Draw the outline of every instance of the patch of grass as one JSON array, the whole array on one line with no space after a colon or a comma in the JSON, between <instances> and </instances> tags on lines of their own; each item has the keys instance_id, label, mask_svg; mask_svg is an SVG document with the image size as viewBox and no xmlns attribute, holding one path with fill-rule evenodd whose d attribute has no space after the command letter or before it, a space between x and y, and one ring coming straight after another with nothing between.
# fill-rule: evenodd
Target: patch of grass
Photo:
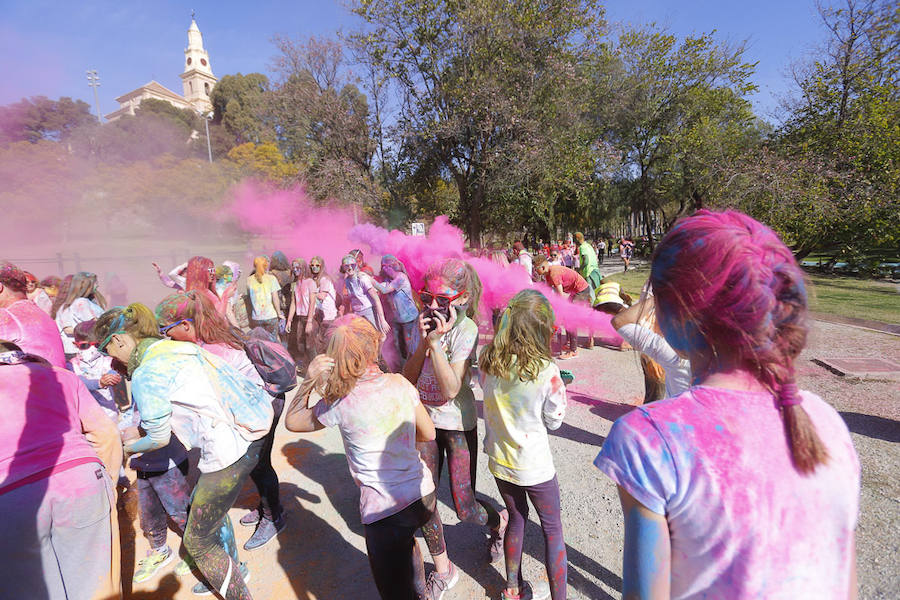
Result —
<instances>
[{"instance_id":1,"label":"patch of grass","mask_svg":"<svg viewBox=\"0 0 900 600\"><path fill-rule=\"evenodd\" d=\"M630 295L636 300L639 296L642 288L649 277L650 273L649 265L644 267L631 268L626 272L620 272L609 275L604 278L604 281L618 282L623 290Z\"/></svg>"},{"instance_id":2,"label":"patch of grass","mask_svg":"<svg viewBox=\"0 0 900 600\"><path fill-rule=\"evenodd\" d=\"M880 321L900 325L900 295L897 284L855 278L817 275L808 275L808 280L811 284L809 291L809 306L812 311L838 315L846 317L859 318Z\"/></svg>"},{"instance_id":3,"label":"patch of grass","mask_svg":"<svg viewBox=\"0 0 900 600\"><path fill-rule=\"evenodd\" d=\"M845 317L867 319L900 325L900 286L886 282L847 277L806 274L809 285L809 307L811 311L837 315ZM624 291L637 298L643 285L649 276L649 266L609 275L604 280L619 282Z\"/></svg>"}]
</instances>

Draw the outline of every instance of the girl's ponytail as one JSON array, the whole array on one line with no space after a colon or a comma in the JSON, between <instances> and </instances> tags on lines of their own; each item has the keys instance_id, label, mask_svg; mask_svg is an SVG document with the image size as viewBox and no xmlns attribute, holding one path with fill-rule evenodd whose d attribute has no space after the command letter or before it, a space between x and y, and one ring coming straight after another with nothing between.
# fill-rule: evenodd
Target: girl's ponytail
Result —
<instances>
[{"instance_id":1,"label":"girl's ponytail","mask_svg":"<svg viewBox=\"0 0 900 600\"><path fill-rule=\"evenodd\" d=\"M792 382L782 384L777 396L783 419L788 443L795 468L802 474L810 474L820 465L827 463L829 455L806 411L802 407L802 398L796 385Z\"/></svg>"},{"instance_id":2,"label":"girl's ponytail","mask_svg":"<svg viewBox=\"0 0 900 600\"><path fill-rule=\"evenodd\" d=\"M828 453L805 410L795 382L794 362L805 346L808 329L806 323L807 296L803 273L791 252L772 230L748 216L734 211L716 212L702 210L676 223L657 247L651 270L651 282L657 302L657 317L667 340L677 350L710 358L706 373L693 372L698 379L731 363L755 370L759 381L769 389L777 401L784 424L786 439L795 469L802 474L809 474L828 460Z\"/></svg>"}]
</instances>

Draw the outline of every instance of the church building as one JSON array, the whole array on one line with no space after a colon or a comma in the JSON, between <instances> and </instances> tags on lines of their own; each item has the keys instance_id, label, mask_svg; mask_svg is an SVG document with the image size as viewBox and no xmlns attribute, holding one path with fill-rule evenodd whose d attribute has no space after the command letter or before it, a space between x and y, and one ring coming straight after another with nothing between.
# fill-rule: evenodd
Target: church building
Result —
<instances>
[{"instance_id":1,"label":"church building","mask_svg":"<svg viewBox=\"0 0 900 600\"><path fill-rule=\"evenodd\" d=\"M209 97L217 80L212 71L207 51L203 47L202 35L193 17L188 32L188 47L184 50L185 58L184 69L180 76L182 80L183 95L179 95L154 80L117 98L120 105L119 109L104 116L108 121L112 121L124 115L134 115L136 109L144 99L151 98L165 101L180 109L188 108L198 112L207 113L213 109Z\"/></svg>"}]
</instances>

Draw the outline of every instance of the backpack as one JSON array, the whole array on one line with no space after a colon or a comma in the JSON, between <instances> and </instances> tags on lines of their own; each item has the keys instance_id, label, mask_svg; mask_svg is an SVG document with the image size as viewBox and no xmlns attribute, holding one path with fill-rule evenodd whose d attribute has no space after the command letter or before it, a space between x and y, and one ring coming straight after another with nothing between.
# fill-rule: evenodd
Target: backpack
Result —
<instances>
[{"instance_id":1,"label":"backpack","mask_svg":"<svg viewBox=\"0 0 900 600\"><path fill-rule=\"evenodd\" d=\"M165 340L161 340L150 346L144 355L142 367L148 367L156 360L161 361L161 365L155 365L145 377L137 377L132 380L133 386L145 386L148 393L159 392L158 385L164 387L172 377L166 374L166 366L177 366L184 361L195 360L199 361L215 394L216 400L224 411L227 424L246 441L255 441L265 436L271 429L274 417L274 410L270 400L259 387L220 358L192 344ZM216 421L222 421L221 414L195 408L191 411Z\"/></svg>"},{"instance_id":2,"label":"backpack","mask_svg":"<svg viewBox=\"0 0 900 600\"><path fill-rule=\"evenodd\" d=\"M264 329L257 327L252 330L244 340L244 348L245 352L265 384L265 388L271 395L276 396L287 392L297 386L297 374L295 362L286 349Z\"/></svg>"}]
</instances>

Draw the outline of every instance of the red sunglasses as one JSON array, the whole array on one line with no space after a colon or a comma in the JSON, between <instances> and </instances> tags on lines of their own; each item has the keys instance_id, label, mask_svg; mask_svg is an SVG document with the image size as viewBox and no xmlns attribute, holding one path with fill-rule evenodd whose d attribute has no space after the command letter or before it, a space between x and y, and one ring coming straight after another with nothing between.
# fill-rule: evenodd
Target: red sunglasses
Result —
<instances>
[{"instance_id":1,"label":"red sunglasses","mask_svg":"<svg viewBox=\"0 0 900 600\"><path fill-rule=\"evenodd\" d=\"M85 350L91 347L99 345L97 342L83 341L78 341L73 344L80 350Z\"/></svg>"},{"instance_id":2,"label":"red sunglasses","mask_svg":"<svg viewBox=\"0 0 900 600\"><path fill-rule=\"evenodd\" d=\"M426 290L421 290L419 293L419 297L424 306L428 307L436 300L440 308L447 309L450 305L452 301L462 296L464 292L460 292L453 296L449 296L440 294L434 294Z\"/></svg>"}]
</instances>

